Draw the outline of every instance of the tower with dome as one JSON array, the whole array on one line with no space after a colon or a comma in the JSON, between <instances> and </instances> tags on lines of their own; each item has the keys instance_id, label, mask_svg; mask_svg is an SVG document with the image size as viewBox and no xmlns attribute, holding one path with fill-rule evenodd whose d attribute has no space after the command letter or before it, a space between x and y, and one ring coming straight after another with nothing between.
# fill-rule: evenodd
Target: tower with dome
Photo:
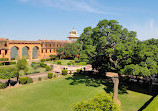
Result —
<instances>
[{"instance_id":1,"label":"tower with dome","mask_svg":"<svg viewBox=\"0 0 158 111\"><path fill-rule=\"evenodd\" d=\"M70 41L76 41L77 40L79 36L78 37L78 32L73 28L74 29L70 32L68 37Z\"/></svg>"}]
</instances>

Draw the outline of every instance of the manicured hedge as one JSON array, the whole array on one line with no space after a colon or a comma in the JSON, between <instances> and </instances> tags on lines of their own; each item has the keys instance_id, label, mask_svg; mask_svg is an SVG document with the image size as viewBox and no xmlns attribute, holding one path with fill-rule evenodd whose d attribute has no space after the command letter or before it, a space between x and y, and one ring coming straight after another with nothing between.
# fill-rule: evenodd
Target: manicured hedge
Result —
<instances>
[{"instance_id":1,"label":"manicured hedge","mask_svg":"<svg viewBox=\"0 0 158 111\"><path fill-rule=\"evenodd\" d=\"M63 65L61 63L61 61L57 61L58 66L59 65Z\"/></svg>"},{"instance_id":2,"label":"manicured hedge","mask_svg":"<svg viewBox=\"0 0 158 111\"><path fill-rule=\"evenodd\" d=\"M2 64L4 63L0 63L0 66L4 65Z\"/></svg>"},{"instance_id":3,"label":"manicured hedge","mask_svg":"<svg viewBox=\"0 0 158 111\"><path fill-rule=\"evenodd\" d=\"M143 111L158 111L158 97L157 95L154 99Z\"/></svg>"},{"instance_id":4,"label":"manicured hedge","mask_svg":"<svg viewBox=\"0 0 158 111\"><path fill-rule=\"evenodd\" d=\"M62 75L67 75L68 70L62 70Z\"/></svg>"},{"instance_id":5,"label":"manicured hedge","mask_svg":"<svg viewBox=\"0 0 158 111\"><path fill-rule=\"evenodd\" d=\"M16 64L16 62L9 62L9 66L10 65Z\"/></svg>"},{"instance_id":6,"label":"manicured hedge","mask_svg":"<svg viewBox=\"0 0 158 111\"><path fill-rule=\"evenodd\" d=\"M52 69L50 66L46 66L45 69L47 71L51 71Z\"/></svg>"},{"instance_id":7,"label":"manicured hedge","mask_svg":"<svg viewBox=\"0 0 158 111\"><path fill-rule=\"evenodd\" d=\"M43 62L41 62L39 63L40 67L46 67L48 65L43 63Z\"/></svg>"},{"instance_id":8,"label":"manicured hedge","mask_svg":"<svg viewBox=\"0 0 158 111\"><path fill-rule=\"evenodd\" d=\"M113 101L111 96L109 94L103 93L99 93L99 94L95 96L91 99L84 101L78 103L73 105L73 110L76 111L120 111L120 109L118 105Z\"/></svg>"},{"instance_id":9,"label":"manicured hedge","mask_svg":"<svg viewBox=\"0 0 158 111\"><path fill-rule=\"evenodd\" d=\"M45 59L41 59L41 62L45 62Z\"/></svg>"},{"instance_id":10,"label":"manicured hedge","mask_svg":"<svg viewBox=\"0 0 158 111\"><path fill-rule=\"evenodd\" d=\"M48 73L48 77L50 80L53 76L53 73Z\"/></svg>"},{"instance_id":11,"label":"manicured hedge","mask_svg":"<svg viewBox=\"0 0 158 111\"><path fill-rule=\"evenodd\" d=\"M87 63L85 62L80 62L79 65L87 65Z\"/></svg>"},{"instance_id":12,"label":"manicured hedge","mask_svg":"<svg viewBox=\"0 0 158 111\"><path fill-rule=\"evenodd\" d=\"M0 89L3 89L7 87L7 84L5 83L0 83Z\"/></svg>"},{"instance_id":13,"label":"manicured hedge","mask_svg":"<svg viewBox=\"0 0 158 111\"><path fill-rule=\"evenodd\" d=\"M6 58L0 58L0 61L8 61L10 59Z\"/></svg>"},{"instance_id":14,"label":"manicured hedge","mask_svg":"<svg viewBox=\"0 0 158 111\"><path fill-rule=\"evenodd\" d=\"M71 65L71 62L68 62L67 65Z\"/></svg>"},{"instance_id":15,"label":"manicured hedge","mask_svg":"<svg viewBox=\"0 0 158 111\"><path fill-rule=\"evenodd\" d=\"M46 61L51 61L51 59L49 58L47 58Z\"/></svg>"},{"instance_id":16,"label":"manicured hedge","mask_svg":"<svg viewBox=\"0 0 158 111\"><path fill-rule=\"evenodd\" d=\"M77 72L78 73L82 72L82 69L78 69L76 70Z\"/></svg>"},{"instance_id":17,"label":"manicured hedge","mask_svg":"<svg viewBox=\"0 0 158 111\"><path fill-rule=\"evenodd\" d=\"M26 84L27 82L27 77L21 77L20 80L21 85L22 84Z\"/></svg>"},{"instance_id":18,"label":"manicured hedge","mask_svg":"<svg viewBox=\"0 0 158 111\"><path fill-rule=\"evenodd\" d=\"M33 83L33 79L29 77L27 79L27 84L32 83Z\"/></svg>"},{"instance_id":19,"label":"manicured hedge","mask_svg":"<svg viewBox=\"0 0 158 111\"><path fill-rule=\"evenodd\" d=\"M38 77L38 81L41 81L43 79L40 77Z\"/></svg>"}]
</instances>

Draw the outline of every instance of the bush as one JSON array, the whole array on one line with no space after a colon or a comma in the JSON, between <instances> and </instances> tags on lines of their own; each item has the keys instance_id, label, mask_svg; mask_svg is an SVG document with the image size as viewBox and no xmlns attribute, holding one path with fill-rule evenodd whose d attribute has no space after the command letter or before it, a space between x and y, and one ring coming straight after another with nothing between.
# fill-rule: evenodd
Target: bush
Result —
<instances>
[{"instance_id":1,"label":"bush","mask_svg":"<svg viewBox=\"0 0 158 111\"><path fill-rule=\"evenodd\" d=\"M0 61L8 61L10 59L6 58L0 58Z\"/></svg>"},{"instance_id":2,"label":"bush","mask_svg":"<svg viewBox=\"0 0 158 111\"><path fill-rule=\"evenodd\" d=\"M67 75L68 70L62 70L62 75Z\"/></svg>"},{"instance_id":3,"label":"bush","mask_svg":"<svg viewBox=\"0 0 158 111\"><path fill-rule=\"evenodd\" d=\"M5 83L0 83L0 89L3 89L7 87L7 84Z\"/></svg>"},{"instance_id":4,"label":"bush","mask_svg":"<svg viewBox=\"0 0 158 111\"><path fill-rule=\"evenodd\" d=\"M81 62L78 64L83 65L87 65L87 63L85 62Z\"/></svg>"},{"instance_id":5,"label":"bush","mask_svg":"<svg viewBox=\"0 0 158 111\"><path fill-rule=\"evenodd\" d=\"M22 85L27 83L27 77L21 77L20 80L20 82Z\"/></svg>"},{"instance_id":6,"label":"bush","mask_svg":"<svg viewBox=\"0 0 158 111\"><path fill-rule=\"evenodd\" d=\"M47 71L51 71L52 69L50 66L46 66L45 69Z\"/></svg>"},{"instance_id":7,"label":"bush","mask_svg":"<svg viewBox=\"0 0 158 111\"><path fill-rule=\"evenodd\" d=\"M16 62L9 62L9 66L10 65L16 64Z\"/></svg>"},{"instance_id":8,"label":"bush","mask_svg":"<svg viewBox=\"0 0 158 111\"><path fill-rule=\"evenodd\" d=\"M120 109L118 105L113 101L111 96L109 94L103 93L99 93L99 94L95 96L91 99L84 101L78 103L73 105L73 110L76 111L120 111Z\"/></svg>"},{"instance_id":9,"label":"bush","mask_svg":"<svg viewBox=\"0 0 158 111\"><path fill-rule=\"evenodd\" d=\"M11 58L11 60L15 60L15 58Z\"/></svg>"},{"instance_id":10,"label":"bush","mask_svg":"<svg viewBox=\"0 0 158 111\"><path fill-rule=\"evenodd\" d=\"M61 61L57 61L58 66L59 65L63 65L61 63Z\"/></svg>"},{"instance_id":11,"label":"bush","mask_svg":"<svg viewBox=\"0 0 158 111\"><path fill-rule=\"evenodd\" d=\"M32 83L33 83L33 79L29 77L27 79L27 84Z\"/></svg>"},{"instance_id":12,"label":"bush","mask_svg":"<svg viewBox=\"0 0 158 111\"><path fill-rule=\"evenodd\" d=\"M40 67L46 67L48 65L43 63L43 62L41 62L39 63Z\"/></svg>"},{"instance_id":13,"label":"bush","mask_svg":"<svg viewBox=\"0 0 158 111\"><path fill-rule=\"evenodd\" d=\"M53 73L48 73L48 77L50 80L53 76Z\"/></svg>"},{"instance_id":14,"label":"bush","mask_svg":"<svg viewBox=\"0 0 158 111\"><path fill-rule=\"evenodd\" d=\"M59 60L59 57L55 57L55 60Z\"/></svg>"},{"instance_id":15,"label":"bush","mask_svg":"<svg viewBox=\"0 0 158 111\"><path fill-rule=\"evenodd\" d=\"M4 64L0 62L0 66L2 66Z\"/></svg>"},{"instance_id":16,"label":"bush","mask_svg":"<svg viewBox=\"0 0 158 111\"><path fill-rule=\"evenodd\" d=\"M82 69L78 69L76 70L77 72L78 73L82 72Z\"/></svg>"},{"instance_id":17,"label":"bush","mask_svg":"<svg viewBox=\"0 0 158 111\"><path fill-rule=\"evenodd\" d=\"M47 58L46 61L51 61L51 59L49 58Z\"/></svg>"},{"instance_id":18,"label":"bush","mask_svg":"<svg viewBox=\"0 0 158 111\"><path fill-rule=\"evenodd\" d=\"M78 61L78 58L76 57L73 59L76 61Z\"/></svg>"},{"instance_id":19,"label":"bush","mask_svg":"<svg viewBox=\"0 0 158 111\"><path fill-rule=\"evenodd\" d=\"M71 65L71 62L68 62L67 65Z\"/></svg>"},{"instance_id":20,"label":"bush","mask_svg":"<svg viewBox=\"0 0 158 111\"><path fill-rule=\"evenodd\" d=\"M45 62L45 59L41 59L41 62Z\"/></svg>"},{"instance_id":21,"label":"bush","mask_svg":"<svg viewBox=\"0 0 158 111\"><path fill-rule=\"evenodd\" d=\"M38 77L38 81L41 81L43 79L40 77Z\"/></svg>"},{"instance_id":22,"label":"bush","mask_svg":"<svg viewBox=\"0 0 158 111\"><path fill-rule=\"evenodd\" d=\"M36 62L32 62L32 64L36 64Z\"/></svg>"},{"instance_id":23,"label":"bush","mask_svg":"<svg viewBox=\"0 0 158 111\"><path fill-rule=\"evenodd\" d=\"M71 61L72 65L75 65L75 61Z\"/></svg>"},{"instance_id":24,"label":"bush","mask_svg":"<svg viewBox=\"0 0 158 111\"><path fill-rule=\"evenodd\" d=\"M56 76L58 75L54 74L54 78L58 77Z\"/></svg>"}]
</instances>

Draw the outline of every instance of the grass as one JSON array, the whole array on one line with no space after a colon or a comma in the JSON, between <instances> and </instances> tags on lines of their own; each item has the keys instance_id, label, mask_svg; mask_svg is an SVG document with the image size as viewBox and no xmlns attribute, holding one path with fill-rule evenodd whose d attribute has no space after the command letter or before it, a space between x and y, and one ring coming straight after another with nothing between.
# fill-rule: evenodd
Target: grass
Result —
<instances>
[{"instance_id":1,"label":"grass","mask_svg":"<svg viewBox=\"0 0 158 111\"><path fill-rule=\"evenodd\" d=\"M121 94L123 95L120 94L118 98L121 102L121 110L124 111L137 111L149 100L152 96L136 92L128 90L128 93L126 94Z\"/></svg>"},{"instance_id":2,"label":"grass","mask_svg":"<svg viewBox=\"0 0 158 111\"><path fill-rule=\"evenodd\" d=\"M158 97L157 95L154 99L143 111L158 111Z\"/></svg>"},{"instance_id":3,"label":"grass","mask_svg":"<svg viewBox=\"0 0 158 111\"><path fill-rule=\"evenodd\" d=\"M88 77L76 76L77 77L71 76L62 76L61 78L57 78L36 83L25 85L22 86L4 90L6 89L0 91L0 98L1 102L0 107L0 111L15 111L19 110L26 111L55 111L71 111L71 105L74 103L91 98L92 97L96 94L101 91L104 91L105 86L104 86L98 81ZM124 111L136 111L140 109L151 97L151 96L137 92L129 91L129 89L127 94L119 94L119 99L121 102L121 110Z\"/></svg>"}]
</instances>

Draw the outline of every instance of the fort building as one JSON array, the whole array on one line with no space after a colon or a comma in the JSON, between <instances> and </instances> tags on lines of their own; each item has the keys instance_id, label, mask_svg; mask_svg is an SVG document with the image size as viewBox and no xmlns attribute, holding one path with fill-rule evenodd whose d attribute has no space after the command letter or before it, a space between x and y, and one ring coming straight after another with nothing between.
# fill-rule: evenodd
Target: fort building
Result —
<instances>
[{"instance_id":1,"label":"fort building","mask_svg":"<svg viewBox=\"0 0 158 111\"><path fill-rule=\"evenodd\" d=\"M78 37L78 32L73 29L69 34L69 40L39 40L35 41L17 40L11 40L4 38L0 38L0 58L8 58L9 62L12 59L23 58L21 57L26 56L31 62L34 59L38 59L49 58L49 55L57 55L56 49L60 47L64 47L66 43L72 43L77 40L79 36Z\"/></svg>"}]
</instances>

